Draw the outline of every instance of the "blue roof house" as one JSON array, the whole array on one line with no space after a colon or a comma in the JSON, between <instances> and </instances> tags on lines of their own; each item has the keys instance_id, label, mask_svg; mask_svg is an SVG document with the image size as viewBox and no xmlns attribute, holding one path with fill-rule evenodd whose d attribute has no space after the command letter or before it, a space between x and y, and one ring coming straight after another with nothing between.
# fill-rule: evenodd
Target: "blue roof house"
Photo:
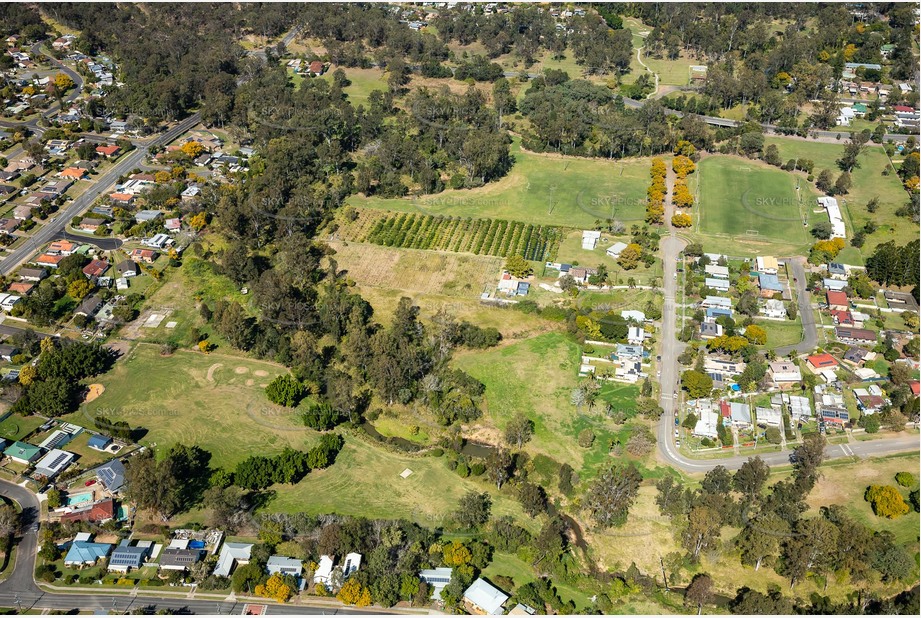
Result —
<instances>
[{"instance_id":1,"label":"blue roof house","mask_svg":"<svg viewBox=\"0 0 921 618\"><path fill-rule=\"evenodd\" d=\"M99 434L91 436L88 442L88 446L96 450L102 451L106 449L112 442L112 438Z\"/></svg>"},{"instance_id":2,"label":"blue roof house","mask_svg":"<svg viewBox=\"0 0 921 618\"><path fill-rule=\"evenodd\" d=\"M88 541L74 541L70 546L64 560L65 566L92 566L100 559L107 557L112 550L113 545L106 543L99 543Z\"/></svg>"}]
</instances>

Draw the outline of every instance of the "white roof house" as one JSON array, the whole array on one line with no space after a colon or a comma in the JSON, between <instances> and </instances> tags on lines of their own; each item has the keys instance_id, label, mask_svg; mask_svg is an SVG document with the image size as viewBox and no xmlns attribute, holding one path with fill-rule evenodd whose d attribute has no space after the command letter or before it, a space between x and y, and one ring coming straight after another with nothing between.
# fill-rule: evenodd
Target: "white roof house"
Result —
<instances>
[{"instance_id":1,"label":"white roof house","mask_svg":"<svg viewBox=\"0 0 921 618\"><path fill-rule=\"evenodd\" d=\"M762 425L780 427L782 415L780 410L769 407L757 407L755 412L756 416L757 424Z\"/></svg>"},{"instance_id":2,"label":"white roof house","mask_svg":"<svg viewBox=\"0 0 921 618\"><path fill-rule=\"evenodd\" d=\"M601 236L601 231L596 231L586 230L582 232L582 248L588 250L594 250Z\"/></svg>"},{"instance_id":3,"label":"white roof house","mask_svg":"<svg viewBox=\"0 0 921 618\"><path fill-rule=\"evenodd\" d=\"M619 258L621 253L627 246L627 244L622 242L617 242L606 249L606 254L611 257L615 259Z\"/></svg>"},{"instance_id":4,"label":"white roof house","mask_svg":"<svg viewBox=\"0 0 921 618\"><path fill-rule=\"evenodd\" d=\"M779 265L777 259L772 256L758 256L756 259L756 270L761 273L768 274L777 274Z\"/></svg>"},{"instance_id":5,"label":"white roof house","mask_svg":"<svg viewBox=\"0 0 921 618\"><path fill-rule=\"evenodd\" d=\"M346 555L342 567L344 579L348 577L353 573L358 570L362 560L362 554L353 552Z\"/></svg>"},{"instance_id":6,"label":"white roof house","mask_svg":"<svg viewBox=\"0 0 921 618\"><path fill-rule=\"evenodd\" d=\"M627 339L629 344L636 345L641 345L643 342L646 336L645 330L641 327L634 326L630 326L628 330L628 335Z\"/></svg>"},{"instance_id":7,"label":"white roof house","mask_svg":"<svg viewBox=\"0 0 921 618\"><path fill-rule=\"evenodd\" d=\"M50 479L54 477L72 463L75 458L75 454L58 449L53 449L46 454L43 458L36 463L35 472Z\"/></svg>"},{"instance_id":8,"label":"white roof house","mask_svg":"<svg viewBox=\"0 0 921 618\"><path fill-rule=\"evenodd\" d=\"M768 299L760 309L760 313L766 317L771 318L785 318L787 314L785 306L781 300L773 299Z\"/></svg>"},{"instance_id":9,"label":"white roof house","mask_svg":"<svg viewBox=\"0 0 921 618\"><path fill-rule=\"evenodd\" d=\"M266 565L267 571L271 574L279 573L283 575L292 575L296 577L300 576L303 566L302 562L298 559L276 555L269 558Z\"/></svg>"},{"instance_id":10,"label":"white roof house","mask_svg":"<svg viewBox=\"0 0 921 618\"><path fill-rule=\"evenodd\" d=\"M714 278L727 279L729 278L729 269L725 266L721 266L713 264L708 264L704 269L706 274Z\"/></svg>"},{"instance_id":11,"label":"white roof house","mask_svg":"<svg viewBox=\"0 0 921 618\"><path fill-rule=\"evenodd\" d=\"M727 292L729 289L729 281L726 279L712 278L708 277L704 279L706 287L719 291L723 292Z\"/></svg>"},{"instance_id":12,"label":"white roof house","mask_svg":"<svg viewBox=\"0 0 921 618\"><path fill-rule=\"evenodd\" d=\"M314 583L328 583L331 574L334 567L334 562L332 557L326 555L322 555L318 563L318 567L314 573L313 579Z\"/></svg>"},{"instance_id":13,"label":"white roof house","mask_svg":"<svg viewBox=\"0 0 921 618\"><path fill-rule=\"evenodd\" d=\"M450 582L452 575L452 568L448 567L441 567L439 568L423 570L419 572L419 578L425 582L432 591L431 598L440 600L442 591Z\"/></svg>"},{"instance_id":14,"label":"white roof house","mask_svg":"<svg viewBox=\"0 0 921 618\"><path fill-rule=\"evenodd\" d=\"M718 413L711 408L707 407L693 411L698 416L698 420L692 433L696 436L714 438L718 437L717 427L719 419Z\"/></svg>"},{"instance_id":15,"label":"white roof house","mask_svg":"<svg viewBox=\"0 0 921 618\"><path fill-rule=\"evenodd\" d=\"M800 382L802 379L801 371L797 365L788 361L778 361L769 363L769 369L775 384Z\"/></svg>"},{"instance_id":16,"label":"white roof house","mask_svg":"<svg viewBox=\"0 0 921 618\"><path fill-rule=\"evenodd\" d=\"M849 126L853 120L856 116L856 111L851 107L844 107L840 109L840 110L836 120L836 124L840 126Z\"/></svg>"},{"instance_id":17,"label":"white roof house","mask_svg":"<svg viewBox=\"0 0 921 618\"><path fill-rule=\"evenodd\" d=\"M796 419L805 420L811 418L812 414L811 407L808 398L800 396L791 395L789 398L789 404L791 419Z\"/></svg>"},{"instance_id":18,"label":"white roof house","mask_svg":"<svg viewBox=\"0 0 921 618\"><path fill-rule=\"evenodd\" d=\"M641 323L645 321L645 316L644 312L636 310L622 310L620 316L626 320L632 320Z\"/></svg>"},{"instance_id":19,"label":"white roof house","mask_svg":"<svg viewBox=\"0 0 921 618\"><path fill-rule=\"evenodd\" d=\"M483 613L489 615L502 615L504 612L502 608L503 605L510 597L481 578L477 578L464 592L464 601Z\"/></svg>"},{"instance_id":20,"label":"white roof house","mask_svg":"<svg viewBox=\"0 0 921 618\"><path fill-rule=\"evenodd\" d=\"M247 564L250 560L251 550L254 544L248 543L234 543L229 542L224 543L219 554L217 565L213 572L214 575L226 577L230 576L235 566Z\"/></svg>"},{"instance_id":21,"label":"white roof house","mask_svg":"<svg viewBox=\"0 0 921 618\"><path fill-rule=\"evenodd\" d=\"M832 238L846 238L846 230L844 221L836 198L830 196L818 197L817 200L818 204L825 208L830 222L832 226Z\"/></svg>"},{"instance_id":22,"label":"white roof house","mask_svg":"<svg viewBox=\"0 0 921 618\"><path fill-rule=\"evenodd\" d=\"M741 402L730 402L730 419L733 425L745 427L750 427L752 423L751 413L749 405Z\"/></svg>"},{"instance_id":23,"label":"white roof house","mask_svg":"<svg viewBox=\"0 0 921 618\"><path fill-rule=\"evenodd\" d=\"M715 296L706 296L704 300L700 303L703 308L720 308L731 309L732 305L732 298Z\"/></svg>"},{"instance_id":24,"label":"white roof house","mask_svg":"<svg viewBox=\"0 0 921 618\"><path fill-rule=\"evenodd\" d=\"M848 285L848 281L844 280L828 278L823 278L823 287L829 290L840 291L844 289Z\"/></svg>"}]
</instances>

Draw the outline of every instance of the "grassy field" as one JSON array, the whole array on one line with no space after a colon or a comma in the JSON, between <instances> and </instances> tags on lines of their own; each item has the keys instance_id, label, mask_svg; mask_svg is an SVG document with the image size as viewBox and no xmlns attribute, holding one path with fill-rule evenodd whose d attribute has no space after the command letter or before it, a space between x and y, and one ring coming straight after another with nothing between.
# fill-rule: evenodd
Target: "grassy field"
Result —
<instances>
[{"instance_id":1,"label":"grassy field","mask_svg":"<svg viewBox=\"0 0 921 618\"><path fill-rule=\"evenodd\" d=\"M689 59L683 51L677 60L670 60L666 58L656 58L648 56L645 49L640 52L643 63L649 67L653 72L659 75L659 86L673 85L678 86L688 85L690 78L690 72L689 67L693 64L701 64L702 62ZM634 50L630 65L631 72L623 77L623 83L632 84L641 75L646 72L642 65L637 61L636 53L637 49L645 45L645 39L639 33L652 31L652 27L647 26L635 19L624 19L624 26L632 30Z\"/></svg>"},{"instance_id":2,"label":"grassy field","mask_svg":"<svg viewBox=\"0 0 921 618\"><path fill-rule=\"evenodd\" d=\"M367 109L369 95L375 90L387 92L389 88L383 70L375 68L366 69L341 67L351 84L343 89L353 106L363 105ZM334 65L323 75L324 79L332 80L332 74L338 67Z\"/></svg>"},{"instance_id":3,"label":"grassy field","mask_svg":"<svg viewBox=\"0 0 921 618\"><path fill-rule=\"evenodd\" d=\"M572 227L590 227L598 220L613 218L628 224L642 222L645 214L645 193L648 183L650 159L632 159L616 162L599 159L582 159L525 152L516 137L511 148L515 163L507 177L479 188L466 190L447 190L439 194L415 199L385 199L372 197L354 196L347 200L353 206L408 212L419 212L466 217L484 217Z\"/></svg>"},{"instance_id":4,"label":"grassy field","mask_svg":"<svg viewBox=\"0 0 921 618\"><path fill-rule=\"evenodd\" d=\"M158 346L139 343L107 374L97 379L106 389L102 395L65 419L78 425L91 426L95 417L100 415L148 430L141 443L162 449L178 443L196 444L211 452L213 466L232 466L249 455L279 452L285 446L303 448L315 435L297 422L295 412L273 405L265 397L262 387L274 377L287 371L282 366L221 353L204 354L181 350L168 357L161 357Z\"/></svg>"},{"instance_id":5,"label":"grassy field","mask_svg":"<svg viewBox=\"0 0 921 618\"><path fill-rule=\"evenodd\" d=\"M338 513L357 516L407 519L429 528L439 527L454 510L461 496L468 491L484 491L489 487L485 477L463 479L448 469L445 458L423 457L411 457L387 451L354 438L347 438L345 446L330 469L312 472L294 487L285 487L267 507L268 512ZM520 520L525 519L510 489L497 493L493 492L493 515L509 514ZM408 467L413 473L405 479L399 475Z\"/></svg>"},{"instance_id":6,"label":"grassy field","mask_svg":"<svg viewBox=\"0 0 921 618\"><path fill-rule=\"evenodd\" d=\"M783 321L759 319L755 319L755 324L763 328L767 334L767 343L765 347L770 349L799 343L802 339L802 324L801 320L798 316L796 320L787 320Z\"/></svg>"},{"instance_id":7,"label":"grassy field","mask_svg":"<svg viewBox=\"0 0 921 618\"><path fill-rule=\"evenodd\" d=\"M568 263L585 267L596 267L602 264L607 265L610 280L612 285L625 285L627 280L632 277L641 285L648 284L651 279L658 278L660 282L663 274L661 260L657 257L656 261L648 268L641 263L636 269L628 271L619 266L616 260L606 254L606 249L618 241L630 244L630 238L626 236L616 237L605 233L594 250L583 249L581 243L581 229L567 233L560 246L557 256L557 262Z\"/></svg>"},{"instance_id":8,"label":"grassy field","mask_svg":"<svg viewBox=\"0 0 921 618\"><path fill-rule=\"evenodd\" d=\"M534 438L524 448L533 454L543 454L561 463L568 463L584 477L592 475L600 464L610 457L608 445L610 440L622 437L623 430L607 421L602 411L605 402L599 401L591 411L585 406L579 411L571 402L571 391L578 383L577 370L579 358L579 347L560 333L550 333L485 352L464 354L456 359L455 364L485 384L487 408L483 418L473 427L474 434L497 442L500 438L499 432L515 414L523 413L535 424ZM629 413L633 408L638 386L611 387L608 397L617 400ZM597 438L591 448L583 448L577 445L577 436L583 429L592 429Z\"/></svg>"},{"instance_id":9,"label":"grassy field","mask_svg":"<svg viewBox=\"0 0 921 618\"><path fill-rule=\"evenodd\" d=\"M874 219L880 226L874 234L868 236L864 247L859 251L848 247L848 262L853 263L862 256L868 256L878 244L891 240L901 245L917 237L917 225L911 224L909 220L895 215L895 211L909 199L896 174L883 177L882 173L889 161L882 146L869 146L858 160L860 166L852 171L852 188L847 195L837 198L844 214L849 237L869 220ZM815 162L814 175L824 169L830 169L836 177L839 172L835 162L843 153L844 139L840 144L824 143L787 138L766 137L765 145L773 144L777 146L782 160L793 158L808 158ZM879 196L879 208L875 214L868 213L864 207L875 196Z\"/></svg>"},{"instance_id":10,"label":"grassy field","mask_svg":"<svg viewBox=\"0 0 921 618\"><path fill-rule=\"evenodd\" d=\"M813 199L807 183L801 182L802 207L797 196L795 176L764 164L736 157L712 156L701 160L698 171L699 195L697 210L697 231L706 248L729 252L728 246L739 245L734 251L749 249L741 255L751 255L769 249L781 254L796 248L802 248L809 244L810 236L802 224L803 216L811 218Z\"/></svg>"},{"instance_id":11,"label":"grassy field","mask_svg":"<svg viewBox=\"0 0 921 618\"><path fill-rule=\"evenodd\" d=\"M477 298L486 287L494 288L500 275L503 262L503 258L386 247L372 244L333 242L329 244L337 251L334 257L340 268L348 271L348 276L361 286L377 287L411 293L423 293Z\"/></svg>"},{"instance_id":12,"label":"grassy field","mask_svg":"<svg viewBox=\"0 0 921 618\"><path fill-rule=\"evenodd\" d=\"M43 418L36 416L23 417L17 414L12 414L0 423L0 438L10 441L14 441L19 440L31 433L45 422Z\"/></svg>"}]
</instances>

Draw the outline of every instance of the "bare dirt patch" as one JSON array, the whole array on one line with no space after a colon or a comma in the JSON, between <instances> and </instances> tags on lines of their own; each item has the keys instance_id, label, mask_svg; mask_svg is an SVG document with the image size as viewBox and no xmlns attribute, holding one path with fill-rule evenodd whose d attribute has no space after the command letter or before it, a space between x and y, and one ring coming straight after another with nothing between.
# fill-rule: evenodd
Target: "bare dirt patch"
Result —
<instances>
[{"instance_id":1,"label":"bare dirt patch","mask_svg":"<svg viewBox=\"0 0 921 618\"><path fill-rule=\"evenodd\" d=\"M215 371L223 366L222 363L215 363L209 367L206 378L208 382L214 382L214 375Z\"/></svg>"},{"instance_id":2,"label":"bare dirt patch","mask_svg":"<svg viewBox=\"0 0 921 618\"><path fill-rule=\"evenodd\" d=\"M93 401L96 399L104 392L105 388L102 384L90 384L88 387L88 391L84 401L89 402Z\"/></svg>"},{"instance_id":3,"label":"bare dirt patch","mask_svg":"<svg viewBox=\"0 0 921 618\"><path fill-rule=\"evenodd\" d=\"M254 369L253 374L258 377L265 377L269 375L267 371L263 370L255 370Z\"/></svg>"},{"instance_id":4,"label":"bare dirt patch","mask_svg":"<svg viewBox=\"0 0 921 618\"><path fill-rule=\"evenodd\" d=\"M250 370L246 367L242 366L239 366L235 368L234 372L239 375L247 373Z\"/></svg>"}]
</instances>

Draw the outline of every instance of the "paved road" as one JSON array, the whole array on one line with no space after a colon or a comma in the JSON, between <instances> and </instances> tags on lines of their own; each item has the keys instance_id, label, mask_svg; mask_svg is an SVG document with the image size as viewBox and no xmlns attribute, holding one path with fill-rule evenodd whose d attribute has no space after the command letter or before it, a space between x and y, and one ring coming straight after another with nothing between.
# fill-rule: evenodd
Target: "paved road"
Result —
<instances>
[{"instance_id":1,"label":"paved road","mask_svg":"<svg viewBox=\"0 0 921 618\"><path fill-rule=\"evenodd\" d=\"M149 607L157 610L166 608L200 614L241 614L244 602L211 599L159 596L147 594L136 596L126 594L83 594L46 592L37 586L33 577L38 538L37 527L40 510L37 498L31 491L7 481L0 479L0 494L19 503L23 510L23 519L20 538L17 544L16 561L13 571L0 585L0 607L21 607L24 612L33 609L69 609L114 611L125 614L130 609ZM267 613L279 615L315 615L345 613L371 615L388 613L381 610L362 610L294 604L283 605L269 604Z\"/></svg>"},{"instance_id":2,"label":"paved road","mask_svg":"<svg viewBox=\"0 0 921 618\"><path fill-rule=\"evenodd\" d=\"M147 147L139 147L126 155L106 172L94 178L93 186L72 202L57 215L53 223L47 224L32 236L29 241L9 254L0 264L0 274L8 274L31 257L38 248L63 232L66 225L74 217L88 209L103 192L122 175L137 167L144 159L147 153ZM188 130L200 121L200 115L196 113L155 138L149 145L166 145Z\"/></svg>"},{"instance_id":3,"label":"paved road","mask_svg":"<svg viewBox=\"0 0 921 618\"><path fill-rule=\"evenodd\" d=\"M802 258L788 258L783 260L789 267L794 279L797 297L798 313L801 319L803 327L803 338L800 343L793 345L780 347L774 350L778 356L785 356L794 351L800 354L813 352L817 344L817 334L815 318L806 288L807 279Z\"/></svg>"},{"instance_id":4,"label":"paved road","mask_svg":"<svg viewBox=\"0 0 921 618\"><path fill-rule=\"evenodd\" d=\"M121 239L115 238L104 238L70 233L63 229L50 240L55 240L62 239L80 243L93 245L103 250L108 251L118 249L125 242Z\"/></svg>"},{"instance_id":5,"label":"paved road","mask_svg":"<svg viewBox=\"0 0 921 618\"><path fill-rule=\"evenodd\" d=\"M21 326L15 326L10 323L4 322L0 324L0 335L13 336L29 330L28 325ZM33 330L33 332L40 338L52 337L55 336Z\"/></svg>"}]
</instances>

